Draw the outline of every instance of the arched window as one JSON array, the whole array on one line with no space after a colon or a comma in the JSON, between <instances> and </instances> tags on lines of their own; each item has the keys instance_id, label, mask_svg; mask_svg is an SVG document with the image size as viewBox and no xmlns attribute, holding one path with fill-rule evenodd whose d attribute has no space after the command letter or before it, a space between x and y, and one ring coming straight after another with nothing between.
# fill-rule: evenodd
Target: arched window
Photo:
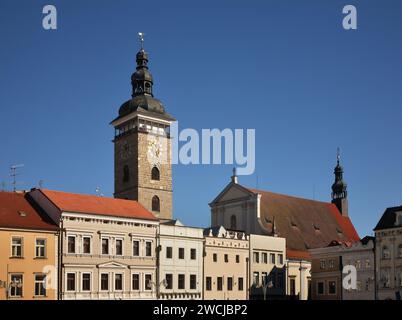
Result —
<instances>
[{"instance_id":1,"label":"arched window","mask_svg":"<svg viewBox=\"0 0 402 320\"><path fill-rule=\"evenodd\" d=\"M398 255L401 259L402 257L402 244L399 244L398 249Z\"/></svg>"},{"instance_id":2,"label":"arched window","mask_svg":"<svg viewBox=\"0 0 402 320\"><path fill-rule=\"evenodd\" d=\"M230 219L230 226L231 226L230 228L234 230L238 229L237 228L237 220L235 215L232 215Z\"/></svg>"},{"instance_id":3,"label":"arched window","mask_svg":"<svg viewBox=\"0 0 402 320\"><path fill-rule=\"evenodd\" d=\"M152 202L152 211L159 212L160 212L160 201L159 197L155 195L154 197L153 195Z\"/></svg>"},{"instance_id":4,"label":"arched window","mask_svg":"<svg viewBox=\"0 0 402 320\"><path fill-rule=\"evenodd\" d=\"M125 165L123 169L123 182L129 182L130 178L129 169L128 165Z\"/></svg>"},{"instance_id":5,"label":"arched window","mask_svg":"<svg viewBox=\"0 0 402 320\"><path fill-rule=\"evenodd\" d=\"M159 181L160 179L160 172L158 168L157 167L153 167L151 173L151 178L152 180L156 180Z\"/></svg>"},{"instance_id":6,"label":"arched window","mask_svg":"<svg viewBox=\"0 0 402 320\"><path fill-rule=\"evenodd\" d=\"M385 259L390 259L390 252L387 246L383 246L382 251L382 258Z\"/></svg>"}]
</instances>

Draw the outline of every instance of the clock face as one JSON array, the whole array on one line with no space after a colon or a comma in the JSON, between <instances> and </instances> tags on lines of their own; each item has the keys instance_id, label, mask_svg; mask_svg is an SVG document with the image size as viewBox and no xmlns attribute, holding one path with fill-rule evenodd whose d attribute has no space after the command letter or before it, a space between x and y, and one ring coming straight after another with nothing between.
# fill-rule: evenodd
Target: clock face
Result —
<instances>
[{"instance_id":1,"label":"clock face","mask_svg":"<svg viewBox=\"0 0 402 320\"><path fill-rule=\"evenodd\" d=\"M148 144L148 159L150 162L151 163L160 163L163 153L163 146L161 142L157 139L155 138L153 139L149 139Z\"/></svg>"},{"instance_id":2,"label":"clock face","mask_svg":"<svg viewBox=\"0 0 402 320\"><path fill-rule=\"evenodd\" d=\"M126 140L121 146L120 155L122 159L126 159L130 157L131 155L131 149L130 145Z\"/></svg>"}]
</instances>

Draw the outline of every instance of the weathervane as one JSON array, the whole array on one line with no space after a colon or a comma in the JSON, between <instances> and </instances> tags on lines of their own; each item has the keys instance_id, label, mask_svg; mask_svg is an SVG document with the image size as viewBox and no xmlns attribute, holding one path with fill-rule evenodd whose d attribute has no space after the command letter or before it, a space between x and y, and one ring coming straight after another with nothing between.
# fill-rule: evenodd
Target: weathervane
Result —
<instances>
[{"instance_id":1,"label":"weathervane","mask_svg":"<svg viewBox=\"0 0 402 320\"><path fill-rule=\"evenodd\" d=\"M141 44L141 50L145 49L144 48L144 36L145 34L141 32L138 33L139 40Z\"/></svg>"}]
</instances>

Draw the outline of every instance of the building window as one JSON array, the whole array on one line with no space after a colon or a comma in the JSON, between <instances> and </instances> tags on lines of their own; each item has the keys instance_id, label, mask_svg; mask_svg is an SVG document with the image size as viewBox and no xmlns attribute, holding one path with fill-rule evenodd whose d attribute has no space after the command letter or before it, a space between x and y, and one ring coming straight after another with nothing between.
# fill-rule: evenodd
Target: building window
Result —
<instances>
[{"instance_id":1,"label":"building window","mask_svg":"<svg viewBox=\"0 0 402 320\"><path fill-rule=\"evenodd\" d=\"M329 281L328 284L328 293L333 295L336 294L336 281Z\"/></svg>"},{"instance_id":2,"label":"building window","mask_svg":"<svg viewBox=\"0 0 402 320\"><path fill-rule=\"evenodd\" d=\"M46 240L44 239L36 239L35 252L36 257L39 258L45 258L46 254Z\"/></svg>"},{"instance_id":3,"label":"building window","mask_svg":"<svg viewBox=\"0 0 402 320\"><path fill-rule=\"evenodd\" d=\"M261 277L261 282L264 287L268 282L268 276L267 272L262 272Z\"/></svg>"},{"instance_id":4,"label":"building window","mask_svg":"<svg viewBox=\"0 0 402 320\"><path fill-rule=\"evenodd\" d=\"M159 197L155 195L154 197L153 195L152 202L152 211L159 212L160 212L160 201Z\"/></svg>"},{"instance_id":5,"label":"building window","mask_svg":"<svg viewBox=\"0 0 402 320\"><path fill-rule=\"evenodd\" d=\"M91 252L91 238L89 237L83 237L83 253L86 254L90 254Z\"/></svg>"},{"instance_id":6,"label":"building window","mask_svg":"<svg viewBox=\"0 0 402 320\"><path fill-rule=\"evenodd\" d=\"M225 263L228 263L229 261L228 254L224 254L224 259Z\"/></svg>"},{"instance_id":7,"label":"building window","mask_svg":"<svg viewBox=\"0 0 402 320\"><path fill-rule=\"evenodd\" d=\"M10 296L13 297L22 297L23 295L23 275L19 274L12 274L11 277L11 281Z\"/></svg>"},{"instance_id":8,"label":"building window","mask_svg":"<svg viewBox=\"0 0 402 320\"><path fill-rule=\"evenodd\" d=\"M253 252L253 262L255 263L259 263L259 252Z\"/></svg>"},{"instance_id":9,"label":"building window","mask_svg":"<svg viewBox=\"0 0 402 320\"><path fill-rule=\"evenodd\" d=\"M107 238L103 238L102 241L102 254L104 255L108 255L109 253L109 239Z\"/></svg>"},{"instance_id":10,"label":"building window","mask_svg":"<svg viewBox=\"0 0 402 320\"><path fill-rule=\"evenodd\" d=\"M289 285L290 289L289 292L290 290L290 295L293 296L297 295L296 294L296 280L293 276L290 280L290 284Z\"/></svg>"},{"instance_id":11,"label":"building window","mask_svg":"<svg viewBox=\"0 0 402 320\"><path fill-rule=\"evenodd\" d=\"M332 259L330 259L329 262L329 268L332 269L333 269L335 265L335 261Z\"/></svg>"},{"instance_id":12,"label":"building window","mask_svg":"<svg viewBox=\"0 0 402 320\"><path fill-rule=\"evenodd\" d=\"M148 257L152 257L152 241L146 241L146 256Z\"/></svg>"},{"instance_id":13,"label":"building window","mask_svg":"<svg viewBox=\"0 0 402 320\"><path fill-rule=\"evenodd\" d=\"M151 179L157 181L161 180L160 179L160 172L158 168L157 167L153 167L151 173Z\"/></svg>"},{"instance_id":14,"label":"building window","mask_svg":"<svg viewBox=\"0 0 402 320\"><path fill-rule=\"evenodd\" d=\"M185 252L184 248L178 248L178 255L179 259L184 259Z\"/></svg>"},{"instance_id":15,"label":"building window","mask_svg":"<svg viewBox=\"0 0 402 320\"><path fill-rule=\"evenodd\" d=\"M190 288L191 290L195 290L197 285L196 276L195 274L191 274L190 277Z\"/></svg>"},{"instance_id":16,"label":"building window","mask_svg":"<svg viewBox=\"0 0 402 320\"><path fill-rule=\"evenodd\" d=\"M360 260L356 260L355 265L356 269L361 269L361 261Z\"/></svg>"},{"instance_id":17,"label":"building window","mask_svg":"<svg viewBox=\"0 0 402 320\"><path fill-rule=\"evenodd\" d=\"M117 291L122 291L123 289L123 274L118 273L114 275L115 279L115 283L114 290Z\"/></svg>"},{"instance_id":18,"label":"building window","mask_svg":"<svg viewBox=\"0 0 402 320\"><path fill-rule=\"evenodd\" d=\"M133 256L137 256L138 258L139 254L139 242L138 240L134 240L133 243Z\"/></svg>"},{"instance_id":19,"label":"building window","mask_svg":"<svg viewBox=\"0 0 402 320\"><path fill-rule=\"evenodd\" d=\"M282 264L284 263L283 258L283 254L278 254L279 264L283 265Z\"/></svg>"},{"instance_id":20,"label":"building window","mask_svg":"<svg viewBox=\"0 0 402 320\"><path fill-rule=\"evenodd\" d=\"M324 293L324 282L318 282L317 285L317 294L319 295L323 295Z\"/></svg>"},{"instance_id":21,"label":"building window","mask_svg":"<svg viewBox=\"0 0 402 320\"><path fill-rule=\"evenodd\" d=\"M23 239L20 237L13 237L12 240L12 257L16 257L20 258L22 257Z\"/></svg>"},{"instance_id":22,"label":"building window","mask_svg":"<svg viewBox=\"0 0 402 320\"><path fill-rule=\"evenodd\" d=\"M244 289L244 281L242 277L239 277L238 280L238 289L239 291L243 291Z\"/></svg>"},{"instance_id":23,"label":"building window","mask_svg":"<svg viewBox=\"0 0 402 320\"><path fill-rule=\"evenodd\" d=\"M213 253L213 262L217 262L217 254L215 253Z\"/></svg>"},{"instance_id":24,"label":"building window","mask_svg":"<svg viewBox=\"0 0 402 320\"><path fill-rule=\"evenodd\" d=\"M129 182L130 178L130 174L128 165L125 165L123 169L123 183L125 183Z\"/></svg>"},{"instance_id":25,"label":"building window","mask_svg":"<svg viewBox=\"0 0 402 320\"><path fill-rule=\"evenodd\" d=\"M370 259L366 259L365 264L365 268L370 268L371 262L370 264Z\"/></svg>"},{"instance_id":26,"label":"building window","mask_svg":"<svg viewBox=\"0 0 402 320\"><path fill-rule=\"evenodd\" d=\"M398 257L402 258L402 244L399 244L398 249ZM400 219L402 217L401 215Z\"/></svg>"},{"instance_id":27,"label":"building window","mask_svg":"<svg viewBox=\"0 0 402 320\"><path fill-rule=\"evenodd\" d=\"M140 291L140 279L139 274L132 274L132 290L138 291L139 289Z\"/></svg>"},{"instance_id":28,"label":"building window","mask_svg":"<svg viewBox=\"0 0 402 320\"><path fill-rule=\"evenodd\" d=\"M68 253L75 253L76 251L76 237L74 236L68 236Z\"/></svg>"},{"instance_id":29,"label":"building window","mask_svg":"<svg viewBox=\"0 0 402 320\"><path fill-rule=\"evenodd\" d=\"M389 288L390 286L390 275L389 270L382 270L381 272L381 276L380 280L383 288Z\"/></svg>"},{"instance_id":30,"label":"building window","mask_svg":"<svg viewBox=\"0 0 402 320\"><path fill-rule=\"evenodd\" d=\"M76 274L74 273L67 273L67 291L75 291L76 289Z\"/></svg>"},{"instance_id":31,"label":"building window","mask_svg":"<svg viewBox=\"0 0 402 320\"><path fill-rule=\"evenodd\" d=\"M383 246L382 251L382 258L385 259L390 259L390 251L387 246Z\"/></svg>"},{"instance_id":32,"label":"building window","mask_svg":"<svg viewBox=\"0 0 402 320\"><path fill-rule=\"evenodd\" d=\"M255 286L259 286L259 272L253 272L253 285Z\"/></svg>"},{"instance_id":33,"label":"building window","mask_svg":"<svg viewBox=\"0 0 402 320\"><path fill-rule=\"evenodd\" d=\"M232 215L230 219L230 223L231 229L236 230L237 228L237 220L235 215Z\"/></svg>"},{"instance_id":34,"label":"building window","mask_svg":"<svg viewBox=\"0 0 402 320\"><path fill-rule=\"evenodd\" d=\"M178 289L183 289L181 290L185 289L185 275L183 274L179 274L178 277Z\"/></svg>"},{"instance_id":35,"label":"building window","mask_svg":"<svg viewBox=\"0 0 402 320\"><path fill-rule=\"evenodd\" d=\"M262 263L267 264L268 262L268 256L266 252L265 252L263 253L262 254Z\"/></svg>"},{"instance_id":36,"label":"building window","mask_svg":"<svg viewBox=\"0 0 402 320\"><path fill-rule=\"evenodd\" d=\"M91 291L91 273L83 273L82 276L82 291Z\"/></svg>"},{"instance_id":37,"label":"building window","mask_svg":"<svg viewBox=\"0 0 402 320\"><path fill-rule=\"evenodd\" d=\"M165 277L166 285L166 289L172 289L173 287L173 275L171 274L166 274Z\"/></svg>"},{"instance_id":38,"label":"building window","mask_svg":"<svg viewBox=\"0 0 402 320\"><path fill-rule=\"evenodd\" d=\"M212 289L212 278L210 277L206 277L206 291L211 291Z\"/></svg>"},{"instance_id":39,"label":"building window","mask_svg":"<svg viewBox=\"0 0 402 320\"><path fill-rule=\"evenodd\" d=\"M325 260L321 260L320 263L320 268L321 270L325 269L326 263L325 265Z\"/></svg>"},{"instance_id":40,"label":"building window","mask_svg":"<svg viewBox=\"0 0 402 320\"><path fill-rule=\"evenodd\" d=\"M109 274L107 273L102 273L101 276L101 291L108 291L109 289Z\"/></svg>"},{"instance_id":41,"label":"building window","mask_svg":"<svg viewBox=\"0 0 402 320\"><path fill-rule=\"evenodd\" d=\"M217 277L217 289L218 291L222 291L223 289L223 278L221 277Z\"/></svg>"},{"instance_id":42,"label":"building window","mask_svg":"<svg viewBox=\"0 0 402 320\"><path fill-rule=\"evenodd\" d=\"M190 252L191 260L196 260L196 249L195 248L191 248Z\"/></svg>"},{"instance_id":43,"label":"building window","mask_svg":"<svg viewBox=\"0 0 402 320\"><path fill-rule=\"evenodd\" d=\"M166 258L168 259L172 259L172 247L166 247Z\"/></svg>"},{"instance_id":44,"label":"building window","mask_svg":"<svg viewBox=\"0 0 402 320\"><path fill-rule=\"evenodd\" d=\"M148 291L152 290L152 275L150 274L145 274L145 290Z\"/></svg>"},{"instance_id":45,"label":"building window","mask_svg":"<svg viewBox=\"0 0 402 320\"><path fill-rule=\"evenodd\" d=\"M34 279L35 283L35 296L39 297L37 296L45 297L46 295L45 283L46 277L45 275L35 275Z\"/></svg>"},{"instance_id":46,"label":"building window","mask_svg":"<svg viewBox=\"0 0 402 320\"><path fill-rule=\"evenodd\" d=\"M275 264L275 255L276 254L272 253L270 255L270 260L271 264Z\"/></svg>"},{"instance_id":47,"label":"building window","mask_svg":"<svg viewBox=\"0 0 402 320\"><path fill-rule=\"evenodd\" d=\"M227 289L228 291L232 291L233 289L233 279L232 277L228 277L227 280Z\"/></svg>"},{"instance_id":48,"label":"building window","mask_svg":"<svg viewBox=\"0 0 402 320\"><path fill-rule=\"evenodd\" d=\"M238 255L236 255L236 263L240 263L240 256Z\"/></svg>"},{"instance_id":49,"label":"building window","mask_svg":"<svg viewBox=\"0 0 402 320\"><path fill-rule=\"evenodd\" d=\"M118 256L122 256L123 254L123 240L121 239L116 239L116 255Z\"/></svg>"}]
</instances>

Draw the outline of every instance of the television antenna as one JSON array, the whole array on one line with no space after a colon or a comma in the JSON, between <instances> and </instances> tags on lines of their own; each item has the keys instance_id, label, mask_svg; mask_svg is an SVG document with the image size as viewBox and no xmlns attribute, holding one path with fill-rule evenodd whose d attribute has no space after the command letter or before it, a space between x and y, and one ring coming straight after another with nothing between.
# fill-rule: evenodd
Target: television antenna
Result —
<instances>
[{"instance_id":1,"label":"television antenna","mask_svg":"<svg viewBox=\"0 0 402 320\"><path fill-rule=\"evenodd\" d=\"M16 171L18 171L18 169L24 167L24 164L19 164L15 165L11 165L10 168L10 175L12 178L13 191L14 191L15 193L17 184L16 177L20 174Z\"/></svg>"},{"instance_id":2,"label":"television antenna","mask_svg":"<svg viewBox=\"0 0 402 320\"><path fill-rule=\"evenodd\" d=\"M45 181L41 179L40 181L39 179L38 185L40 189L43 189L44 182Z\"/></svg>"}]
</instances>

